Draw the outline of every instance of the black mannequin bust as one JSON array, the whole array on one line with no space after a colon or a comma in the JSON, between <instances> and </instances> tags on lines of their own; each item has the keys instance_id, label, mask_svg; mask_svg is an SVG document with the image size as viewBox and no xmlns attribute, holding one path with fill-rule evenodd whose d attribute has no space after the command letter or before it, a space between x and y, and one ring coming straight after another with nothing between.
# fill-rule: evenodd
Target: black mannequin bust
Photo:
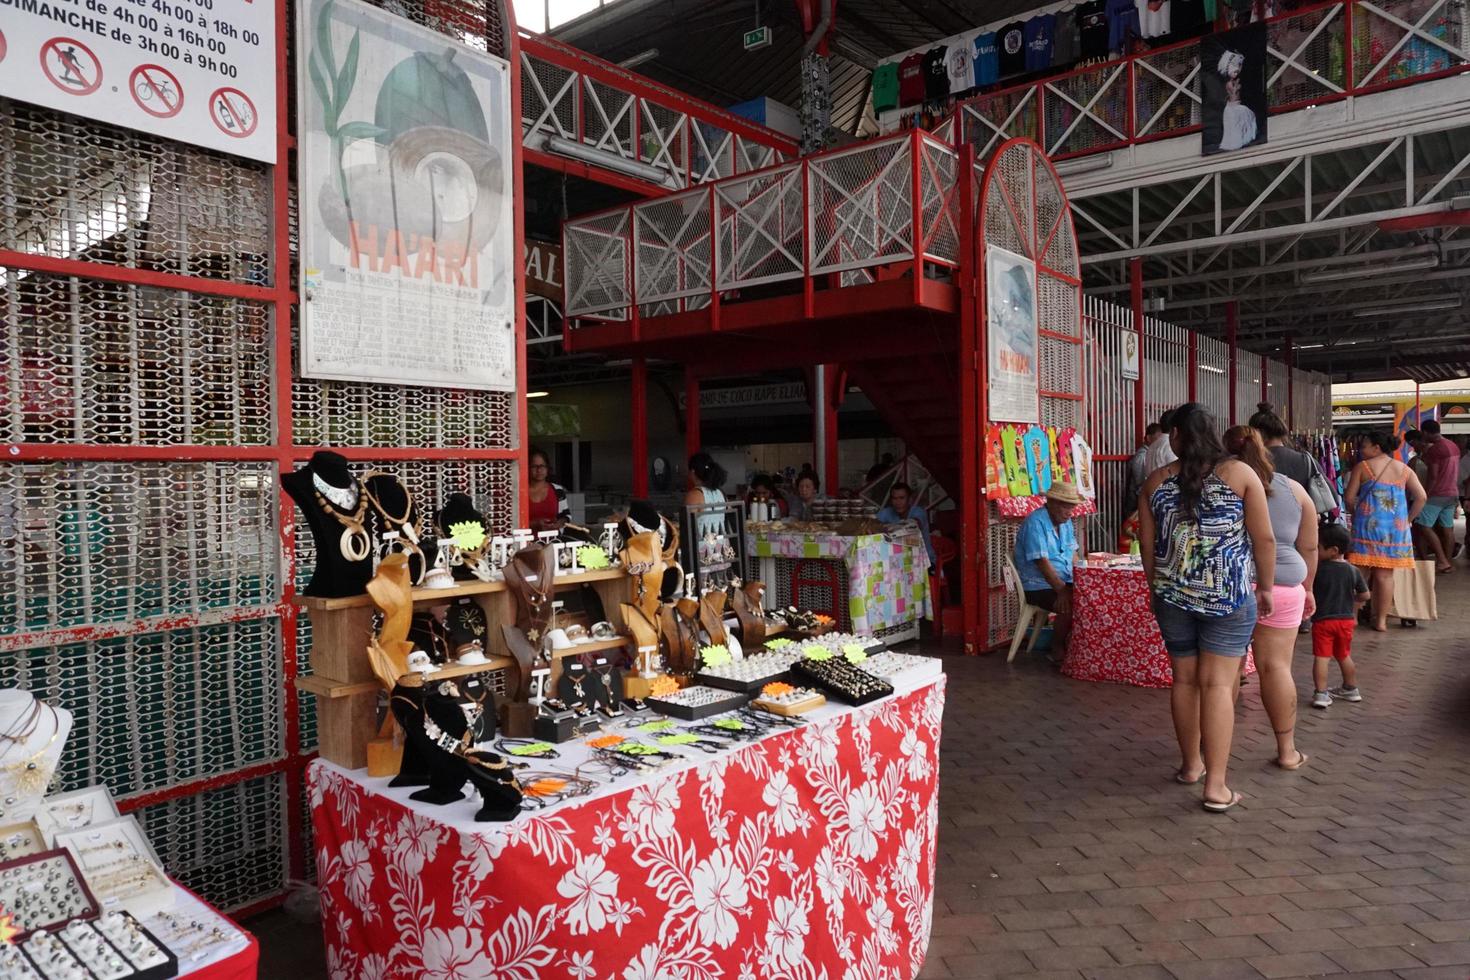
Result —
<instances>
[{"instance_id":1,"label":"black mannequin bust","mask_svg":"<svg viewBox=\"0 0 1470 980\"><path fill-rule=\"evenodd\" d=\"M316 544L316 563L311 580L303 594L320 597L342 597L363 594L372 575L372 539L365 523L367 508L359 483L352 474L345 457L328 451L319 451L301 468L282 477L282 485L305 517ZM337 498L337 504L330 501L329 496ZM357 533L351 525L357 521ZM318 482L329 491L325 494Z\"/></svg>"},{"instance_id":2,"label":"black mannequin bust","mask_svg":"<svg viewBox=\"0 0 1470 980\"><path fill-rule=\"evenodd\" d=\"M467 522L477 523L484 529L488 539L490 531L482 514L476 509L472 500L468 495L461 493L450 494L443 508L434 515L435 534L445 537L452 537L451 529L454 525ZM453 568L453 574L456 579L475 579L473 573L463 565L458 565Z\"/></svg>"},{"instance_id":3,"label":"black mannequin bust","mask_svg":"<svg viewBox=\"0 0 1470 980\"><path fill-rule=\"evenodd\" d=\"M482 806L474 818L478 821L511 820L519 811L522 797L509 764L497 754L471 749L462 754L448 750L429 737L425 729L425 717L446 734L459 741L469 730L469 722L461 706L473 700L483 707L469 740L472 745L493 737L495 708L493 694L475 677L456 685L443 683L401 696L395 689L394 712L405 732L404 766L421 761L428 786L411 795L412 800L442 805L464 799L464 783L470 782L482 798ZM416 776L401 771L399 778L389 785L417 785L404 779ZM420 701L422 708L415 711L410 702Z\"/></svg>"},{"instance_id":4,"label":"black mannequin bust","mask_svg":"<svg viewBox=\"0 0 1470 980\"><path fill-rule=\"evenodd\" d=\"M368 523L376 546L382 548L383 534L395 531L399 536L399 549L409 556L410 582L415 585L420 584L428 568L432 566L436 553L436 544L433 536L423 534L421 511L405 486L392 474L374 473L362 481L369 495Z\"/></svg>"}]
</instances>

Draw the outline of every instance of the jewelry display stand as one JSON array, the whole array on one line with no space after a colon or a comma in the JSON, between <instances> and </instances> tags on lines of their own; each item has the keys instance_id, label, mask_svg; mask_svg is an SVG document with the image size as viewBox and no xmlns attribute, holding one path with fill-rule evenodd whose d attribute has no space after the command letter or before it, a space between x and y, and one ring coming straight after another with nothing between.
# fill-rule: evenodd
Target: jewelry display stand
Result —
<instances>
[{"instance_id":1,"label":"jewelry display stand","mask_svg":"<svg viewBox=\"0 0 1470 980\"><path fill-rule=\"evenodd\" d=\"M137 915L147 916L173 906L174 888L136 817L129 815L111 821L57 834L56 843L70 852L92 891L107 908L124 907Z\"/></svg>"},{"instance_id":2,"label":"jewelry display stand","mask_svg":"<svg viewBox=\"0 0 1470 980\"><path fill-rule=\"evenodd\" d=\"M29 692L18 689L0 689L0 826L31 818L40 804L55 772L72 725L72 714L66 710L38 700Z\"/></svg>"},{"instance_id":3,"label":"jewelry display stand","mask_svg":"<svg viewBox=\"0 0 1470 980\"><path fill-rule=\"evenodd\" d=\"M368 501L345 458L335 453L320 451L313 455L307 465L281 477L281 485L305 517L316 545L316 564L311 581L303 591L304 595L330 597L357 595L363 591L373 572L373 546L366 527Z\"/></svg>"},{"instance_id":4,"label":"jewelry display stand","mask_svg":"<svg viewBox=\"0 0 1470 980\"><path fill-rule=\"evenodd\" d=\"M690 721L698 720L737 709L744 706L750 700L749 696L722 689L698 685L688 687L667 695L647 698L646 702L649 707L658 713Z\"/></svg>"}]
</instances>

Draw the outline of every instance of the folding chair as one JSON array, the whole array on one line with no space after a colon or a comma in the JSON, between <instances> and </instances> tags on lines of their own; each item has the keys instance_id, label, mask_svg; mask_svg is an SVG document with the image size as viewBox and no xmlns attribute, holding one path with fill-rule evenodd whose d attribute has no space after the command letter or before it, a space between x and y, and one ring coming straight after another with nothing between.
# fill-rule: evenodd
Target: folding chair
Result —
<instances>
[{"instance_id":1,"label":"folding chair","mask_svg":"<svg viewBox=\"0 0 1470 980\"><path fill-rule=\"evenodd\" d=\"M1007 657L1007 663L1012 662L1029 629L1031 634L1027 647L1028 652L1033 651L1039 639L1041 629L1049 623L1050 613L1041 607L1031 605L1027 602L1024 590L1012 556L1008 554L1005 558L1005 564L1008 582L1014 589L1020 604L1020 611Z\"/></svg>"}]
</instances>

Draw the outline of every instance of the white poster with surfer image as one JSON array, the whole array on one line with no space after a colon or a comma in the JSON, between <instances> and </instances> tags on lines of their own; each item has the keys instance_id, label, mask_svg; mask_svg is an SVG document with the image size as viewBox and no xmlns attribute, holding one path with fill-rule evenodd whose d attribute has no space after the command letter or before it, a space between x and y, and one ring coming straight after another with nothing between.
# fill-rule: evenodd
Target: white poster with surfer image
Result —
<instances>
[{"instance_id":1,"label":"white poster with surfer image","mask_svg":"<svg viewBox=\"0 0 1470 980\"><path fill-rule=\"evenodd\" d=\"M997 246L987 245L985 267L988 371L988 421L1039 422L1038 379L1038 319L1035 263L1031 259Z\"/></svg>"},{"instance_id":2,"label":"white poster with surfer image","mask_svg":"<svg viewBox=\"0 0 1470 980\"><path fill-rule=\"evenodd\" d=\"M298 5L299 145L301 260L301 373L306 377L513 391L516 384L514 276L520 257L515 253L508 65L503 61L357 0L304 0Z\"/></svg>"}]
</instances>

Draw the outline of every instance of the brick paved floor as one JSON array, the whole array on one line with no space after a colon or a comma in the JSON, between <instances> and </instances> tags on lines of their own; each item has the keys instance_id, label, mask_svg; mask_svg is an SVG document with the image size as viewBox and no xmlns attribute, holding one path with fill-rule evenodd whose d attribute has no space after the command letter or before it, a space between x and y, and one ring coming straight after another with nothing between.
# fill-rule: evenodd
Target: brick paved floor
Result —
<instances>
[{"instance_id":1,"label":"brick paved floor","mask_svg":"<svg viewBox=\"0 0 1470 980\"><path fill-rule=\"evenodd\" d=\"M1300 744L1313 758L1295 775L1269 766L1274 742L1253 681L1239 711L1230 782L1249 799L1230 815L1205 814L1198 805L1199 790L1168 782L1177 760L1166 692L1066 680L1038 660L945 656L950 682L942 749L940 856L934 927L924 978L1020 977L1077 980L1224 980L1336 975L1410 980L1470 979L1470 616L1470 566L1463 566L1439 588L1441 619L1414 632L1358 633L1356 643L1364 702L1301 711ZM273 912L247 923L262 940L262 979L326 977L319 928ZM1310 644L1302 641L1296 656L1298 684L1309 691Z\"/></svg>"},{"instance_id":2,"label":"brick paved floor","mask_svg":"<svg viewBox=\"0 0 1470 980\"><path fill-rule=\"evenodd\" d=\"M1229 783L1248 799L1229 815L1204 813L1198 790L1168 781L1178 761L1166 692L1067 680L1036 659L1007 666L1001 657L945 658L950 681L942 749L940 854L933 939L923 977L1024 977L1075 980L1224 980L1336 975L1423 980L1466 980L1470 975L1470 697L1470 570L1463 565L1439 587L1441 620L1415 631L1357 632L1355 649L1365 701L1318 711L1302 705L1298 741L1312 759L1303 771L1288 774L1269 765L1275 742L1253 681L1239 707ZM1294 660L1299 690L1310 693L1310 640L1303 637Z\"/></svg>"}]
</instances>

